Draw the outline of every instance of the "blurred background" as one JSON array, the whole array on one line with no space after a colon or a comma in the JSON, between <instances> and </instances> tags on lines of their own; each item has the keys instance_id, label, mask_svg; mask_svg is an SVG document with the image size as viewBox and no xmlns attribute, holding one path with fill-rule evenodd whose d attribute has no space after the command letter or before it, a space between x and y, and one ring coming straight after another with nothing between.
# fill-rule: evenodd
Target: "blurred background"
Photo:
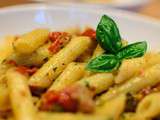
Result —
<instances>
[{"instance_id":1,"label":"blurred background","mask_svg":"<svg viewBox=\"0 0 160 120\"><path fill-rule=\"evenodd\" d=\"M136 12L141 14L156 18L156 19L160 20L160 0L0 0L0 8L5 7L16 5L24 4L35 3L53 3L53 4L58 2L59 3L65 4L69 5L67 4L86 6L86 5L90 7L91 9L95 7L99 7L99 9L103 8L104 9L108 7L112 7L120 9L124 9L130 11Z\"/></svg>"}]
</instances>

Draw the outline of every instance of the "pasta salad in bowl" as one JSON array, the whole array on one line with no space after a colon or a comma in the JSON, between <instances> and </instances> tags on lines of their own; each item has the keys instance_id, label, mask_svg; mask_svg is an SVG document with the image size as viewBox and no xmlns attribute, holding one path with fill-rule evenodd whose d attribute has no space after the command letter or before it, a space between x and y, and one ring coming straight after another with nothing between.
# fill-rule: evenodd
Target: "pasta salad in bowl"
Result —
<instances>
[{"instance_id":1,"label":"pasta salad in bowl","mask_svg":"<svg viewBox=\"0 0 160 120\"><path fill-rule=\"evenodd\" d=\"M65 29L66 30L52 30L48 28L36 28L26 33L7 36L5 37L5 41L0 48L0 115L0 119L5 120L148 120L159 119L160 111L159 99L160 97L160 53L150 50L148 41L142 41L130 42L124 38L120 32L119 26L113 18L107 14L103 14L99 20L96 29L88 26L83 29L78 27Z\"/></svg>"}]
</instances>

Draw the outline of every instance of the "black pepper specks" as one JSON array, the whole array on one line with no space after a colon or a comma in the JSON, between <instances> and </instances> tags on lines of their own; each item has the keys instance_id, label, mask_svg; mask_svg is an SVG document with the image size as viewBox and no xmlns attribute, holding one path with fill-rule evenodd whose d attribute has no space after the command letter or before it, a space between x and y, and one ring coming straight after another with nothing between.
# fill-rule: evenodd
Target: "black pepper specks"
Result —
<instances>
[{"instance_id":1,"label":"black pepper specks","mask_svg":"<svg viewBox=\"0 0 160 120\"><path fill-rule=\"evenodd\" d=\"M54 67L53 69L54 73L57 69L57 67Z\"/></svg>"}]
</instances>

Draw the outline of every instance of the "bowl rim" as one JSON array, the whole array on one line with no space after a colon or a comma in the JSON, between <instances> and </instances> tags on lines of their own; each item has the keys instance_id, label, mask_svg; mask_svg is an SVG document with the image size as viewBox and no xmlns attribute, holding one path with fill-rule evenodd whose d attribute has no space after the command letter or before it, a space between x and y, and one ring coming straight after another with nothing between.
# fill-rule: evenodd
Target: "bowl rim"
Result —
<instances>
[{"instance_id":1,"label":"bowl rim","mask_svg":"<svg viewBox=\"0 0 160 120\"><path fill-rule=\"evenodd\" d=\"M11 13L14 12L27 11L38 10L42 9L45 10L50 9L55 10L59 9L60 10L78 10L78 11L91 13L98 14L107 13L107 12L112 14L113 15L118 17L122 17L130 20L131 19L137 21L143 22L149 24L156 25L154 26L160 27L160 20L153 17L148 16L141 14L129 11L115 8L107 6L109 7L105 8L102 8L98 6L93 9L90 9L94 7L92 6L87 6L89 5L82 6L84 5L76 6L74 5L76 4L65 4L57 3L53 4L43 3L31 3L27 4L24 4L11 6L0 8L0 16L1 18L1 14Z\"/></svg>"},{"instance_id":2,"label":"bowl rim","mask_svg":"<svg viewBox=\"0 0 160 120\"><path fill-rule=\"evenodd\" d=\"M82 0L78 0L80 1L76 1L73 3L69 2L65 1L67 2L63 1L62 3L63 3L67 4L65 3L70 4L76 4L76 3L84 5L83 4L91 5L95 5L108 6L108 5L111 6L119 8L132 8L138 6L142 6L150 2L149 0L140 0L134 1L134 3L133 5L133 1L131 1L127 3L123 3L117 4L116 0L115 2L110 2L112 3L108 2L110 3L96 3L92 2L94 3L90 2L86 2ZM42 2L51 3L57 3L57 1L45 0L47 1L41 0L33 0L32 1L36 2L40 2L44 3Z\"/></svg>"}]
</instances>

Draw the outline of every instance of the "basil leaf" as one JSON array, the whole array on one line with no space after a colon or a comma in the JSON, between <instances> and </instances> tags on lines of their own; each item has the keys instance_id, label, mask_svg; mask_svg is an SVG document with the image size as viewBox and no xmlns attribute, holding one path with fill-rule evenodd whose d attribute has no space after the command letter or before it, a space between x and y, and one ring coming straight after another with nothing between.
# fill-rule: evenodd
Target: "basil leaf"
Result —
<instances>
[{"instance_id":1,"label":"basil leaf","mask_svg":"<svg viewBox=\"0 0 160 120\"><path fill-rule=\"evenodd\" d=\"M120 67L120 62L115 55L109 54L103 54L93 59L87 64L86 69L91 71L94 72L110 72L114 70L118 69L119 65Z\"/></svg>"},{"instance_id":2,"label":"basil leaf","mask_svg":"<svg viewBox=\"0 0 160 120\"><path fill-rule=\"evenodd\" d=\"M143 56L145 53L147 49L147 42L143 41L144 42L139 42L131 44L123 48L117 53L117 57L120 59L129 59Z\"/></svg>"},{"instance_id":3,"label":"basil leaf","mask_svg":"<svg viewBox=\"0 0 160 120\"><path fill-rule=\"evenodd\" d=\"M96 37L98 42L103 49L111 53L116 53L120 48L121 50L122 45L121 38L118 28L115 22L109 17L105 15L103 15L97 27L96 32Z\"/></svg>"}]
</instances>

